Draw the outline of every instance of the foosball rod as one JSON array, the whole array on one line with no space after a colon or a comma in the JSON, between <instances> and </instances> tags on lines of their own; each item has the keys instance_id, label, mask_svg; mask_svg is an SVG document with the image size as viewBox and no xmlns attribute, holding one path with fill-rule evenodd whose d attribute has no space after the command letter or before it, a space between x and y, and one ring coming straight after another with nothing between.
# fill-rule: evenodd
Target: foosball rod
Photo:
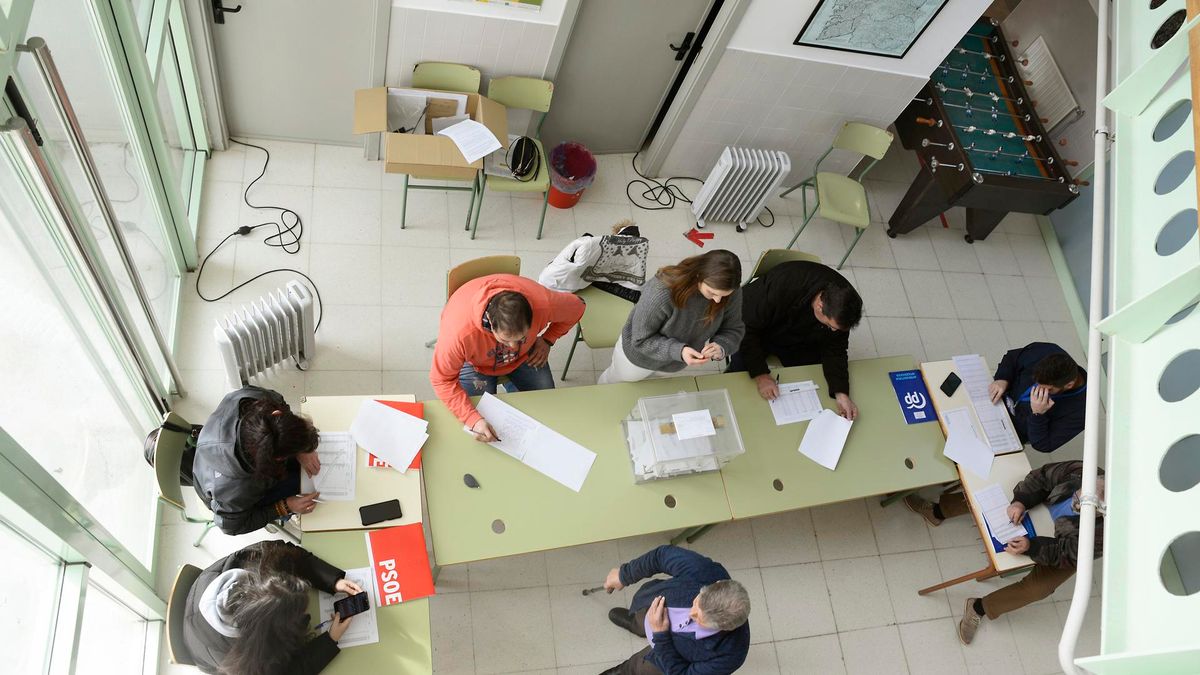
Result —
<instances>
[{"instance_id":1,"label":"foosball rod","mask_svg":"<svg viewBox=\"0 0 1200 675\"><path fill-rule=\"evenodd\" d=\"M929 161L929 166L932 173L935 173L939 167L943 167L954 168L961 172L965 169L965 163L952 164L940 161L935 157L931 157Z\"/></svg>"},{"instance_id":2,"label":"foosball rod","mask_svg":"<svg viewBox=\"0 0 1200 675\"><path fill-rule=\"evenodd\" d=\"M973 171L977 173L983 173L995 175L1000 175L1014 177L1018 176L1011 170L1004 171L981 168L974 166ZM1020 176L1018 177L1045 181L1049 182L1066 183L1065 178L1061 177L1056 178L1043 176Z\"/></svg>"},{"instance_id":3,"label":"foosball rod","mask_svg":"<svg viewBox=\"0 0 1200 675\"><path fill-rule=\"evenodd\" d=\"M939 82L935 84L935 89L942 93L951 92L962 93L969 97L975 97L977 96L987 98L995 102L1002 100L1021 104L1025 101L1022 97L1014 98L1002 96L995 92L991 92L975 91L967 87L960 88L948 87L943 83Z\"/></svg>"},{"instance_id":4,"label":"foosball rod","mask_svg":"<svg viewBox=\"0 0 1200 675\"><path fill-rule=\"evenodd\" d=\"M974 71L965 66L961 67L955 67L947 62L943 62L938 68L944 71L961 73L980 76L982 80L993 76L993 73L987 72L980 72ZM1012 83L1016 80L1014 76L1010 75L1001 79L1008 83ZM1031 86L1033 81L1027 80L1023 80L1024 86Z\"/></svg>"},{"instance_id":5,"label":"foosball rod","mask_svg":"<svg viewBox=\"0 0 1200 675\"><path fill-rule=\"evenodd\" d=\"M962 47L958 47L951 49L952 53L957 53L961 55L969 54L983 57L990 60L998 60L1002 62L1006 60L1005 55L994 55L990 53L965 49Z\"/></svg>"},{"instance_id":6,"label":"foosball rod","mask_svg":"<svg viewBox=\"0 0 1200 675\"><path fill-rule=\"evenodd\" d=\"M943 101L944 106L977 112L986 113L992 116L1001 115L1007 116L1014 119L1019 119L1025 121L1029 121L1032 119L1030 114L1023 115L1011 113L997 109L986 109L968 105L955 104ZM1038 118L1043 123L1049 122L1048 118Z\"/></svg>"},{"instance_id":7,"label":"foosball rod","mask_svg":"<svg viewBox=\"0 0 1200 675\"><path fill-rule=\"evenodd\" d=\"M994 157L998 155L1000 156L1011 157L1021 159L1030 159L1048 164L1054 164L1054 157L1045 158L1034 155L1027 152L1022 154L1005 152L999 148L992 150L977 147L973 142L969 145L964 146L964 149L968 151L990 155Z\"/></svg>"},{"instance_id":8,"label":"foosball rod","mask_svg":"<svg viewBox=\"0 0 1200 675\"><path fill-rule=\"evenodd\" d=\"M987 35L982 35L968 32L965 37L973 37L986 40L995 43L999 41L999 37L995 34Z\"/></svg>"},{"instance_id":9,"label":"foosball rod","mask_svg":"<svg viewBox=\"0 0 1200 675\"><path fill-rule=\"evenodd\" d=\"M1000 131L995 129L978 127L974 125L952 125L956 128L971 133L979 133L989 136L1000 136L1007 139L1018 139L1029 142L1042 142L1042 135L1022 135L1009 131ZM918 123L923 120L928 118L918 118Z\"/></svg>"}]
</instances>

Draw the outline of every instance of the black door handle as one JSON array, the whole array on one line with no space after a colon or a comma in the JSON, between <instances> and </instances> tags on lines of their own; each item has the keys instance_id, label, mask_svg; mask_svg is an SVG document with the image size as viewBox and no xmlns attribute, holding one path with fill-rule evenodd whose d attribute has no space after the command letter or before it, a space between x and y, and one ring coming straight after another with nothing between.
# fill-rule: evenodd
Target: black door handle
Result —
<instances>
[{"instance_id":1,"label":"black door handle","mask_svg":"<svg viewBox=\"0 0 1200 675\"><path fill-rule=\"evenodd\" d=\"M212 0L213 16L214 23L221 24L225 23L224 15L228 13L231 14L240 12L242 8L241 4L233 8L224 7L221 0Z\"/></svg>"},{"instance_id":2,"label":"black door handle","mask_svg":"<svg viewBox=\"0 0 1200 675\"><path fill-rule=\"evenodd\" d=\"M681 61L685 58L687 51L691 48L693 40L696 34L695 32L688 32L685 36L682 44L678 46L669 43L669 48L675 52L675 61Z\"/></svg>"}]
</instances>

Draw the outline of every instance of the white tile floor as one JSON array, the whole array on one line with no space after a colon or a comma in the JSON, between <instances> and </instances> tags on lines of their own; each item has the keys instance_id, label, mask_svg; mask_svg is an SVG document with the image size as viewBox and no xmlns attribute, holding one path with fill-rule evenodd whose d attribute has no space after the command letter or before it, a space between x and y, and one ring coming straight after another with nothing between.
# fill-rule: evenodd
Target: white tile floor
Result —
<instances>
[{"instance_id":1,"label":"white tile floor","mask_svg":"<svg viewBox=\"0 0 1200 675\"><path fill-rule=\"evenodd\" d=\"M620 219L635 218L652 243L652 264L657 267L698 251L681 236L691 223L685 208L653 212L630 208L624 186L632 176L628 156L600 156L597 180L574 210L549 209L544 240L535 241L538 199L488 192L475 242L462 232L467 200L461 193L414 192L409 199L407 229L399 228L398 182L352 148L269 142L273 163L250 196L253 203L287 205L305 218L305 247L293 257L261 245L265 229L231 243L209 262L202 287L210 295L270 267L290 266L314 276L325 303L317 356L308 372L285 372L266 382L296 404L303 395L406 393L432 398L427 374L432 352L422 345L435 335L446 266L491 253L520 254L523 274L534 278L556 251L580 233L602 233ZM695 546L724 563L752 594L753 647L742 673L1057 673L1054 649L1068 606L1072 583L1045 601L983 626L974 645L962 648L953 632L965 598L1007 583L966 584L921 598L916 589L981 567L984 558L975 528L962 518L931 529L901 507L882 508L871 499L718 526ZM948 213L949 230L936 221L896 240L886 238L882 224L899 202L916 167L914 158L896 149L876 168L868 185L877 222L863 237L844 270L865 298L866 317L851 339L852 359L901 354L936 360L967 351L982 353L993 365L1007 347L1050 336L1082 360L1058 282L1034 218L1014 213L986 241L965 244L962 212ZM435 669L439 673L597 673L636 651L639 642L606 622L607 609L628 601L628 594L582 598L578 589L598 584L608 569L668 539L662 534L448 568L432 603ZM178 408L187 418L201 423L226 389L209 330L216 318L290 278L278 273L215 304L201 303L190 290L184 300L179 360L191 394ZM259 223L274 214L240 205L240 193L261 168L262 153L237 146L209 160L199 244L204 253L238 225ZM211 534L199 550L189 544L199 530L166 514L158 582L163 592L182 561L201 566L260 537ZM799 201L775 199L776 226L737 234L730 226L716 225L708 248L726 247L742 257L747 274L762 249L785 246L799 223ZM836 263L854 234L851 230L818 219L805 230L797 246ZM592 384L612 352L579 346L564 386ZM1096 653L1100 627L1094 610L1086 623L1080 653ZM566 357L566 345L551 353L558 377ZM1076 445L1060 450L1053 459L1079 456Z\"/></svg>"}]
</instances>

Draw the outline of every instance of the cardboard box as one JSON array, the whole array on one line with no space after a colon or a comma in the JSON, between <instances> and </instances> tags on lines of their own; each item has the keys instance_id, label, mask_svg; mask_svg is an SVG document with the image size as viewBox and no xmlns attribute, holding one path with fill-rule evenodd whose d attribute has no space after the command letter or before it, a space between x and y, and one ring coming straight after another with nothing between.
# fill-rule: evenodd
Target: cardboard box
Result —
<instances>
[{"instance_id":1,"label":"cardboard box","mask_svg":"<svg viewBox=\"0 0 1200 675\"><path fill-rule=\"evenodd\" d=\"M381 132L384 136L384 158L386 172L410 174L413 178L471 180L483 166L483 159L468 163L453 141L443 136L393 133L387 117L387 86L355 91L354 134ZM506 107L480 94L467 93L466 113L474 120L488 127L506 149L508 143Z\"/></svg>"}]
</instances>

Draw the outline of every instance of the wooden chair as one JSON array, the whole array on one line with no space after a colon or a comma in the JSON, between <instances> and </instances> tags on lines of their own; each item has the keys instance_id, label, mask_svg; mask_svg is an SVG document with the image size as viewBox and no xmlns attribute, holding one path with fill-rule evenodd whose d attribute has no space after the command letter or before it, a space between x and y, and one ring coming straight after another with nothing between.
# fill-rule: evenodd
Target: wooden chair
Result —
<instances>
[{"instance_id":1,"label":"wooden chair","mask_svg":"<svg viewBox=\"0 0 1200 675\"><path fill-rule=\"evenodd\" d=\"M479 258L466 261L452 268L447 273L446 290L446 297L447 301L462 285L476 278L493 274L508 274L519 275L521 267L521 260L519 256L513 255L498 255ZM432 348L436 343L436 338L426 343L426 348Z\"/></svg>"},{"instance_id":2,"label":"wooden chair","mask_svg":"<svg viewBox=\"0 0 1200 675\"><path fill-rule=\"evenodd\" d=\"M187 512L182 487L179 482L180 469L186 445L187 433L180 431L174 431L167 427L190 430L191 425L175 412L167 412L156 439L154 449L154 468L159 491L159 500L178 510L183 521L190 523L203 524L204 529L192 545L198 548L207 534L214 526L214 520L191 517Z\"/></svg>"},{"instance_id":3,"label":"wooden chair","mask_svg":"<svg viewBox=\"0 0 1200 675\"><path fill-rule=\"evenodd\" d=\"M590 286L574 293L585 301L585 312L579 322L562 376L565 381L577 344L581 341L585 342L591 349L614 348L634 304L605 291Z\"/></svg>"},{"instance_id":4,"label":"wooden chair","mask_svg":"<svg viewBox=\"0 0 1200 675\"><path fill-rule=\"evenodd\" d=\"M173 583L168 599L166 623L170 664L193 666L197 664L184 643L183 636L187 597L202 571L199 567L184 563L180 568Z\"/></svg>"}]
</instances>

